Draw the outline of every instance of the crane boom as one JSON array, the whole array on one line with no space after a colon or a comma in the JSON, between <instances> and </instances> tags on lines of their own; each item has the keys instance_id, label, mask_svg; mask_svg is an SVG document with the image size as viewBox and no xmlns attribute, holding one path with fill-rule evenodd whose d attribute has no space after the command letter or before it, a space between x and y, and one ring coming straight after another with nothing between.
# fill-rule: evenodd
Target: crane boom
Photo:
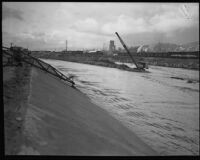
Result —
<instances>
[{"instance_id":1,"label":"crane boom","mask_svg":"<svg viewBox=\"0 0 200 160\"><path fill-rule=\"evenodd\" d=\"M131 58L133 62L139 70L140 68L131 54L123 41L117 32L115 32L115 33L119 39L121 43Z\"/></svg>"}]
</instances>

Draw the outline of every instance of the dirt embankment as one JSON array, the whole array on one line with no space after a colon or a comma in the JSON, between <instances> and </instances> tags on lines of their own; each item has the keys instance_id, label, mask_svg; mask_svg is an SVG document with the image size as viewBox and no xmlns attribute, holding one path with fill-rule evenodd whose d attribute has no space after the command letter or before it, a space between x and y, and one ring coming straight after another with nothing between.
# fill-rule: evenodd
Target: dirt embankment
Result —
<instances>
[{"instance_id":1,"label":"dirt embankment","mask_svg":"<svg viewBox=\"0 0 200 160\"><path fill-rule=\"evenodd\" d=\"M7 66L3 68L3 92L4 114L4 128L5 150L5 154L8 155L16 155L20 148L19 147L21 143L22 137L23 124L23 120L26 110L27 99L29 92L30 69L30 66L29 66L25 64L24 63L22 67L18 66L19 67L13 66Z\"/></svg>"}]
</instances>

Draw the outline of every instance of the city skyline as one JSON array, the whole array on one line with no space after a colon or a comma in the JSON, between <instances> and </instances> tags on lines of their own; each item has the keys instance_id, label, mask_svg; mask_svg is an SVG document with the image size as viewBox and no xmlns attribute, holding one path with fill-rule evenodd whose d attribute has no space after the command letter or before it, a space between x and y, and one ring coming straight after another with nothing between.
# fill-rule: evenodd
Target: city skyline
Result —
<instances>
[{"instance_id":1,"label":"city skyline","mask_svg":"<svg viewBox=\"0 0 200 160\"><path fill-rule=\"evenodd\" d=\"M65 42L68 41L68 46L69 50L80 49L90 49L97 48L101 49L105 46L108 48L110 40L114 40L117 49L119 47L123 48L120 43L115 34L115 31L117 31L129 47L145 44L152 44L157 42L182 44L194 41L199 41L199 8L198 3L79 3L70 2L65 3L57 2L3 2L3 13L2 26L3 44L8 45L12 42L16 45L36 50L61 50L66 48Z\"/></svg>"}]
</instances>

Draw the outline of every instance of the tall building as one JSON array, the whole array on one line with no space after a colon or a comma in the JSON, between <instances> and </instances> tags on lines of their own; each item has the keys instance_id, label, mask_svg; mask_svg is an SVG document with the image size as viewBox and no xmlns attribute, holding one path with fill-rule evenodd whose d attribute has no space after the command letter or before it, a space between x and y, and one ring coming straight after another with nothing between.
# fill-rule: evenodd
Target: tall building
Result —
<instances>
[{"instance_id":1,"label":"tall building","mask_svg":"<svg viewBox=\"0 0 200 160\"><path fill-rule=\"evenodd\" d=\"M115 47L114 40L110 40L109 51L111 53L113 53L115 51Z\"/></svg>"},{"instance_id":2,"label":"tall building","mask_svg":"<svg viewBox=\"0 0 200 160\"><path fill-rule=\"evenodd\" d=\"M103 49L101 50L105 51L106 49L106 45L107 44L103 43Z\"/></svg>"}]
</instances>

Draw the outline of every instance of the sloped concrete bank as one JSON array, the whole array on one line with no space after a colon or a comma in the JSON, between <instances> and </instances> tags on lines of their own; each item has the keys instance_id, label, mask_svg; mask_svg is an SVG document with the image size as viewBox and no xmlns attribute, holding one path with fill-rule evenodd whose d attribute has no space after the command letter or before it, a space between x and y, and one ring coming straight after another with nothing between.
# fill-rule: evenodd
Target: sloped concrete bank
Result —
<instances>
[{"instance_id":1,"label":"sloped concrete bank","mask_svg":"<svg viewBox=\"0 0 200 160\"><path fill-rule=\"evenodd\" d=\"M27 107L27 102L29 93L30 75L30 71L31 67L27 64L23 64L23 66L8 66L3 68L3 93L4 115L4 143L5 155L15 155L19 152L20 148L19 146L22 144L23 134L22 135L23 129L23 122Z\"/></svg>"},{"instance_id":2,"label":"sloped concrete bank","mask_svg":"<svg viewBox=\"0 0 200 160\"><path fill-rule=\"evenodd\" d=\"M32 67L30 85L30 93L28 99L27 108L23 123L23 137L18 154L21 155L130 155L134 156L141 155L156 155L156 152L147 145L137 136L130 130L110 115L104 110L91 102L89 98L78 90L71 87L65 84L61 81L44 72Z\"/></svg>"}]
</instances>

